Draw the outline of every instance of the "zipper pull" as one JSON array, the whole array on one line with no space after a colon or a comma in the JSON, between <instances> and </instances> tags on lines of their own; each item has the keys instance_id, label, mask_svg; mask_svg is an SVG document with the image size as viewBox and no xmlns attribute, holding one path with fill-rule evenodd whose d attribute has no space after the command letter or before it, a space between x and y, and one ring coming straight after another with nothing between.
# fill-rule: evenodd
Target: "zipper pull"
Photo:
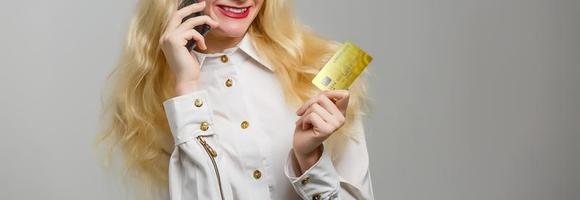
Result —
<instances>
[{"instance_id":1,"label":"zipper pull","mask_svg":"<svg viewBox=\"0 0 580 200\"><path fill-rule=\"evenodd\" d=\"M211 156L215 158L216 156L217 158L217 152L208 144L207 143L203 137L201 136L199 136L197 137L200 142L205 149L209 152Z\"/></svg>"}]
</instances>

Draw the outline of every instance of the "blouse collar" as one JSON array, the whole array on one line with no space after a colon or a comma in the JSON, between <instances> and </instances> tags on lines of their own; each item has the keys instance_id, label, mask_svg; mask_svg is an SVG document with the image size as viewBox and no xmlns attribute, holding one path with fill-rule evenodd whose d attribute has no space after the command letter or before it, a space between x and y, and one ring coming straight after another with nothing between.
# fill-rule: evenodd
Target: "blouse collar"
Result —
<instances>
[{"instance_id":1,"label":"blouse collar","mask_svg":"<svg viewBox=\"0 0 580 200\"><path fill-rule=\"evenodd\" d=\"M218 57L224 55L229 55L236 52L239 49L254 60L262 65L271 71L274 71L273 65L265 58L259 55L253 45L252 38L248 32L243 37L241 41L233 47L226 49L222 52L216 53L202 53L195 50L192 50L199 62L202 67L204 62L207 57Z\"/></svg>"}]
</instances>

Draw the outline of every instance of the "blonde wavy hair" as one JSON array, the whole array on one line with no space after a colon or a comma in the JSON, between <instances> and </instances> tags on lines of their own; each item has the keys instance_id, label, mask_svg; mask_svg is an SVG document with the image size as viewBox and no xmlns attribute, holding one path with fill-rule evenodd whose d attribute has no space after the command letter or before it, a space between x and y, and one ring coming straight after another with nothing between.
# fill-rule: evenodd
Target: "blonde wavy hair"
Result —
<instances>
[{"instance_id":1,"label":"blonde wavy hair","mask_svg":"<svg viewBox=\"0 0 580 200\"><path fill-rule=\"evenodd\" d=\"M118 150L123 161L124 173L149 190L154 189L164 190L168 183L168 161L174 145L162 103L174 95L174 78L162 52L158 42L172 12L177 9L176 0L140 0L135 14L130 23L122 55L117 66L108 78L104 106L101 119L102 127L101 133L97 141L97 146L101 147L103 143L107 143L105 150L99 152L106 152L105 161L110 160L113 153ZM293 14L293 2L289 0L264 0L264 4L258 15L250 26L248 32L258 53L268 59L276 67L275 74L285 91L287 104L297 106L318 93L318 89L309 82L335 51L340 44L320 37L307 27L297 22ZM359 78L350 89L350 99L347 115L347 122L325 142L329 147L336 146L342 141L339 137L354 134L350 127L360 116L365 96L364 81Z\"/></svg>"}]
</instances>

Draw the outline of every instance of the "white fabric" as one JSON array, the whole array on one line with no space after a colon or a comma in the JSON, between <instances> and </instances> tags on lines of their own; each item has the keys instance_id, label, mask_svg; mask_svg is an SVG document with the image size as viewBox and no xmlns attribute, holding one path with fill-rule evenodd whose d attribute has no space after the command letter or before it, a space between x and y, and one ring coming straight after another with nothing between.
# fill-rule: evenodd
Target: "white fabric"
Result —
<instances>
[{"instance_id":1,"label":"white fabric","mask_svg":"<svg viewBox=\"0 0 580 200\"><path fill-rule=\"evenodd\" d=\"M237 46L226 50L222 53L208 54L194 52L201 64L200 89L189 94L170 98L163 103L175 143L175 147L170 157L169 170L169 191L171 200L221 199L218 180L210 157L196 137L203 134L207 142L217 153L216 162L225 199L232 200L283 199L312 199L318 194L323 199L373 199L370 174L368 168L368 156L364 134L358 139L349 139L342 155L336 157L341 159L331 160L328 151L324 148L323 155L315 165L300 176L295 175L293 169L298 166L293 162L292 143L294 123L298 118L295 113L296 108L288 106L285 102L283 91L273 72L274 68L267 60L260 57L253 48L250 35L248 33ZM207 122L210 127L204 131L200 129L201 122ZM261 171L261 177L257 180L253 175L255 170ZM242 121L250 122L247 129L240 128ZM227 79L233 80L233 86L227 87L225 83ZM203 103L200 107L193 105L197 98ZM219 58L224 54L229 58L225 63ZM362 124L358 121L357 131L363 132ZM303 185L303 179L310 179Z\"/></svg>"}]
</instances>

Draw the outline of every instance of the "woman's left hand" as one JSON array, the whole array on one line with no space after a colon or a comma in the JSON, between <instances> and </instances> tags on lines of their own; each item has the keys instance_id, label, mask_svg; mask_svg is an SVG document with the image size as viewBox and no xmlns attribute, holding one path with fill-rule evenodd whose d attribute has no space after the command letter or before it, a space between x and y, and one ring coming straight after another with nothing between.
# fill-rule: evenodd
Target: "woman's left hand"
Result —
<instances>
[{"instance_id":1,"label":"woman's left hand","mask_svg":"<svg viewBox=\"0 0 580 200\"><path fill-rule=\"evenodd\" d=\"M296 113L300 118L296 121L296 125L293 142L294 153L299 165L301 173L313 166L318 160L322 153L322 142L325 140L345 123L346 112L349 99L349 92L346 90L329 90L320 93L306 102L298 109Z\"/></svg>"}]
</instances>

